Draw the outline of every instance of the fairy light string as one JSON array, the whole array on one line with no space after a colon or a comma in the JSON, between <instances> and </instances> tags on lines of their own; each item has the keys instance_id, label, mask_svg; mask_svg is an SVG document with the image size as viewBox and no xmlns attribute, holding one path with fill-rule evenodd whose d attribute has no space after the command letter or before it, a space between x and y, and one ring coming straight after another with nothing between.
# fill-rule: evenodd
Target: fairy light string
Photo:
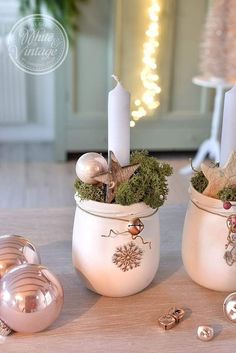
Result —
<instances>
[{"instance_id":1,"label":"fairy light string","mask_svg":"<svg viewBox=\"0 0 236 353\"><path fill-rule=\"evenodd\" d=\"M131 114L133 119L130 122L130 126L134 127L136 122L147 115L149 111L149 113L159 107L160 103L158 97L161 91L161 89L158 83L159 79L157 72L157 53L159 45L158 36L159 38L159 20L160 6L158 0L151 0L151 5L148 10L149 24L148 28L146 32L146 38L145 42L143 46L143 67L140 74L140 77L144 91L142 97L135 99L134 104L135 107Z\"/></svg>"}]
</instances>

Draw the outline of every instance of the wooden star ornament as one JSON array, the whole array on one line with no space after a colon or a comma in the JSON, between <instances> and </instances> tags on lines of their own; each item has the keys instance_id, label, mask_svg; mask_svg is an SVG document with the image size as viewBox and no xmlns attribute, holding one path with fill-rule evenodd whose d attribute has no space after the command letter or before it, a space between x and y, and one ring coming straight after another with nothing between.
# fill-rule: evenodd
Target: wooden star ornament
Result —
<instances>
[{"instance_id":1,"label":"wooden star ornament","mask_svg":"<svg viewBox=\"0 0 236 353\"><path fill-rule=\"evenodd\" d=\"M108 172L100 174L100 175L94 177L94 181L95 180L102 183L107 185L106 202L111 203L114 199L116 195L117 190L120 184L129 180L130 178L138 168L139 164L130 165L123 167L122 167L112 151L111 153L110 151L109 166Z\"/></svg>"},{"instance_id":2,"label":"wooden star ornament","mask_svg":"<svg viewBox=\"0 0 236 353\"><path fill-rule=\"evenodd\" d=\"M223 168L218 167L214 166L210 166L205 163L201 163L201 169L208 181L208 184L206 188L203 192L204 195L215 198L219 198L217 196L218 192L222 190L223 188L227 186L236 185L236 151L232 152L227 162Z\"/></svg>"}]
</instances>

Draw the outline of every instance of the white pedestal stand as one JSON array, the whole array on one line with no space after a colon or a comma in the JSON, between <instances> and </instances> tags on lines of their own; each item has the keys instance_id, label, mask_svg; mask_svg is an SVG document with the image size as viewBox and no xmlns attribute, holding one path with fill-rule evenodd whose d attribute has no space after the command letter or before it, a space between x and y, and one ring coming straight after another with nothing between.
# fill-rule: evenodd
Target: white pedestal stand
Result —
<instances>
[{"instance_id":1,"label":"white pedestal stand","mask_svg":"<svg viewBox=\"0 0 236 353\"><path fill-rule=\"evenodd\" d=\"M220 158L220 144L218 139L221 119L223 102L224 98L224 91L233 87L233 84L224 81L219 79L213 79L198 76L193 78L192 82L195 84L203 87L214 88L216 89L216 92L214 104L214 108L212 120L211 131L210 137L201 144L195 157L192 162L194 168L198 169L202 162L208 154L210 158L216 162L219 162ZM193 171L190 165L189 165L180 170L180 174L185 175L189 174Z\"/></svg>"}]
</instances>

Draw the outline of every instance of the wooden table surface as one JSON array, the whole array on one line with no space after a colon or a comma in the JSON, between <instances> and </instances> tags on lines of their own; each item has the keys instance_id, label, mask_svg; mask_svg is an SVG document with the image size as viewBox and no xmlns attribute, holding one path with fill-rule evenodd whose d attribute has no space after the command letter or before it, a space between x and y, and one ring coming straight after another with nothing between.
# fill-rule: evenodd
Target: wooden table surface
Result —
<instances>
[{"instance_id":1,"label":"wooden table surface","mask_svg":"<svg viewBox=\"0 0 236 353\"><path fill-rule=\"evenodd\" d=\"M161 223L161 261L157 275L153 283L144 291L136 295L125 298L112 298L102 297L91 292L84 287L75 274L71 261L71 241L74 209L0 210L0 234L13 233L22 235L29 238L39 249L43 264L47 265L60 279L64 287L65 295L65 303L60 318L47 331L31 335L16 333L6 338L0 338L0 353L82 353L86 352L93 353L107 352L118 353L146 353L199 352L230 353L235 352L236 340L236 326L225 320L222 311L222 304L226 294L212 291L203 288L192 282L186 274L181 261L181 236L185 210L185 206L167 206L160 211ZM175 328L166 332L157 326L157 318L173 305L187 309L185 319ZM201 342L196 337L197 327L203 324L213 325L217 336L210 342Z\"/></svg>"}]
</instances>

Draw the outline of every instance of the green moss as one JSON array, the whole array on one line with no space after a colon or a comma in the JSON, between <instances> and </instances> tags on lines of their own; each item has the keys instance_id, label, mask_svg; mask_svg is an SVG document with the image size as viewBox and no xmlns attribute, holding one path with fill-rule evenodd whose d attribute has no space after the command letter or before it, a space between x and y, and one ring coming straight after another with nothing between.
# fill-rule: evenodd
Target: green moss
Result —
<instances>
[{"instance_id":1,"label":"green moss","mask_svg":"<svg viewBox=\"0 0 236 353\"><path fill-rule=\"evenodd\" d=\"M172 167L168 164L157 160L156 158L149 156L147 151L143 151L141 152L134 152L131 156L131 164L139 163L140 166L130 180L121 184L118 189L116 194L115 203L123 205L129 205L140 202L144 202L152 208L158 208L162 206L167 197L168 191L167 177L171 175L173 171ZM98 201L99 202L104 202L105 198L104 188L94 185L86 184L77 179L75 183L75 188L81 199Z\"/></svg>"},{"instance_id":2,"label":"green moss","mask_svg":"<svg viewBox=\"0 0 236 353\"><path fill-rule=\"evenodd\" d=\"M128 205L139 202L143 201L144 197L144 190L142 186L142 181L139 177L139 176L134 175L129 181L121 184L118 189L115 200L117 204Z\"/></svg>"},{"instance_id":3,"label":"green moss","mask_svg":"<svg viewBox=\"0 0 236 353\"><path fill-rule=\"evenodd\" d=\"M196 171L194 176L191 179L192 186L199 192L202 193L204 191L208 184L208 180L207 179L203 173L202 171Z\"/></svg>"},{"instance_id":4,"label":"green moss","mask_svg":"<svg viewBox=\"0 0 236 353\"><path fill-rule=\"evenodd\" d=\"M134 203L140 202L144 202L148 205L153 208L158 208L162 206L167 197L168 191L167 177L171 175L173 171L172 167L168 164L157 160L156 158L149 156L147 151L140 152L134 152L131 156L131 164L139 163L140 166L133 177L127 182L121 184L118 189L115 201L120 204L125 205L130 205Z\"/></svg>"},{"instance_id":5,"label":"green moss","mask_svg":"<svg viewBox=\"0 0 236 353\"><path fill-rule=\"evenodd\" d=\"M82 200L91 200L100 202L104 202L105 200L105 198L104 189L95 185L86 184L81 181L78 179L77 179L74 184L76 191Z\"/></svg>"},{"instance_id":6,"label":"green moss","mask_svg":"<svg viewBox=\"0 0 236 353\"><path fill-rule=\"evenodd\" d=\"M223 202L228 201L236 201L236 185L232 185L224 188L220 191L219 192L217 195L221 201L222 200Z\"/></svg>"}]
</instances>

